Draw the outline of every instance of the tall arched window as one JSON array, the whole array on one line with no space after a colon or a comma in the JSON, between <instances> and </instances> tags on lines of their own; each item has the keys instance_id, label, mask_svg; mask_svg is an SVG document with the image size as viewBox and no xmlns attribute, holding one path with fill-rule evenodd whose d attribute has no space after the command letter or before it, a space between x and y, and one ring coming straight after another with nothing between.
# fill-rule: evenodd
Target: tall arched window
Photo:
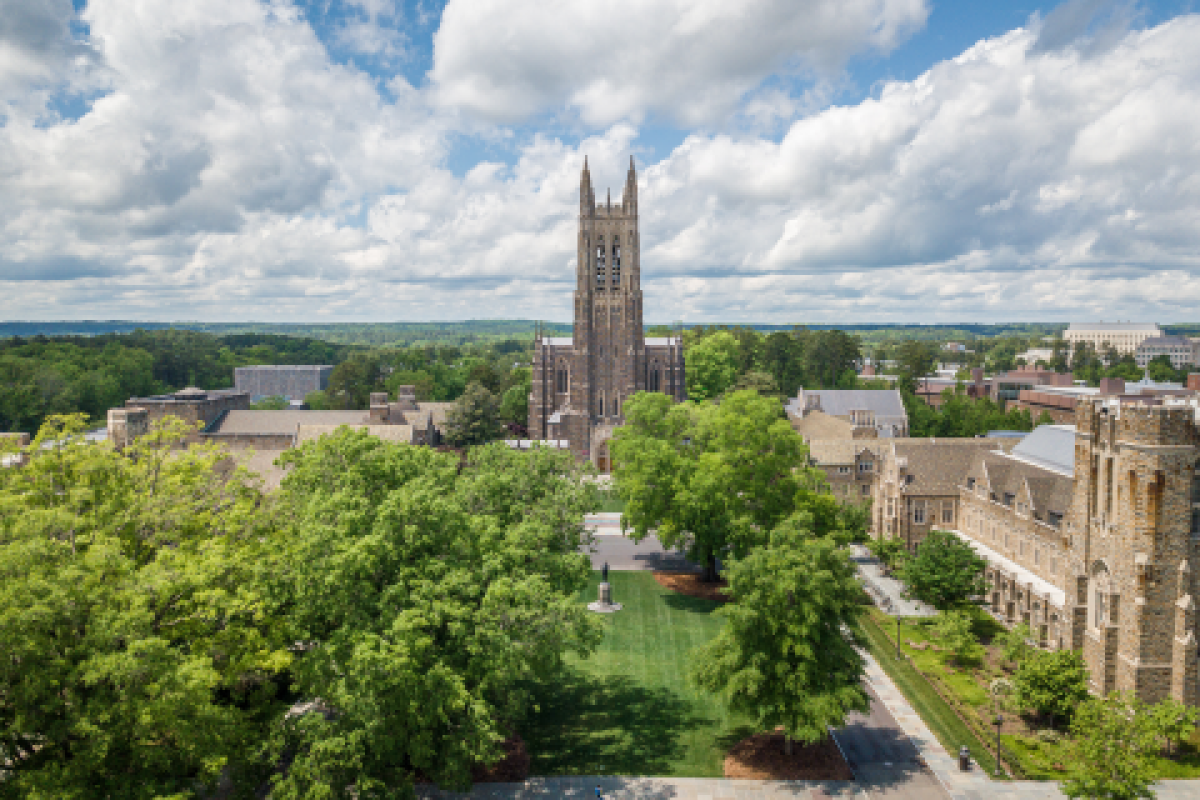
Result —
<instances>
[{"instance_id":1,"label":"tall arched window","mask_svg":"<svg viewBox=\"0 0 1200 800\"><path fill-rule=\"evenodd\" d=\"M612 261L612 286L619 286L621 282L621 247L619 242L619 238L614 238Z\"/></svg>"},{"instance_id":2,"label":"tall arched window","mask_svg":"<svg viewBox=\"0 0 1200 800\"><path fill-rule=\"evenodd\" d=\"M1090 583L1089 600L1091 606L1090 623L1093 627L1104 629L1110 621L1111 583L1108 567L1102 562L1097 562L1093 567Z\"/></svg>"},{"instance_id":3,"label":"tall arched window","mask_svg":"<svg viewBox=\"0 0 1200 800\"><path fill-rule=\"evenodd\" d=\"M655 392L660 391L661 381L659 366L656 360L651 366L649 378L649 384L648 389Z\"/></svg>"},{"instance_id":4,"label":"tall arched window","mask_svg":"<svg viewBox=\"0 0 1200 800\"><path fill-rule=\"evenodd\" d=\"M557 385L555 390L559 393L566 393L569 388L569 374L565 364L560 364L557 370L556 381Z\"/></svg>"},{"instance_id":5,"label":"tall arched window","mask_svg":"<svg viewBox=\"0 0 1200 800\"><path fill-rule=\"evenodd\" d=\"M603 237L598 237L596 248L596 279L597 287L601 289L605 288L605 254Z\"/></svg>"},{"instance_id":6,"label":"tall arched window","mask_svg":"<svg viewBox=\"0 0 1200 800\"><path fill-rule=\"evenodd\" d=\"M603 392L598 394L598 416L603 417L605 416L604 401L604 396Z\"/></svg>"}]
</instances>

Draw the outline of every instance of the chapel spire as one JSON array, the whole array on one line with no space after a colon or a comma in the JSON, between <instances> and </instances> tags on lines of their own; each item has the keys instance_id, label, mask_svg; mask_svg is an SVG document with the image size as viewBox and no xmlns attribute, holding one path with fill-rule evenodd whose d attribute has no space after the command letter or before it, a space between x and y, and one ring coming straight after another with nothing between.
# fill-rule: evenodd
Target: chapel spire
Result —
<instances>
[{"instance_id":1,"label":"chapel spire","mask_svg":"<svg viewBox=\"0 0 1200 800\"><path fill-rule=\"evenodd\" d=\"M634 158L631 154L628 173L622 201L623 210L628 214L636 215L637 211L637 179Z\"/></svg>"},{"instance_id":2,"label":"chapel spire","mask_svg":"<svg viewBox=\"0 0 1200 800\"><path fill-rule=\"evenodd\" d=\"M580 212L582 216L593 216L595 209L595 201L592 187L591 178L586 155L585 156L580 182Z\"/></svg>"}]
</instances>

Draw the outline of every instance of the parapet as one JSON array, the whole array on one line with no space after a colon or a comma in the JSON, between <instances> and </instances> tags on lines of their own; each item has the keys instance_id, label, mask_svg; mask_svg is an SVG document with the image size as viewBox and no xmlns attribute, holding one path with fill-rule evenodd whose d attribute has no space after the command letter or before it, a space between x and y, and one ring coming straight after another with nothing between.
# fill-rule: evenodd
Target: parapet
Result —
<instances>
[{"instance_id":1,"label":"parapet","mask_svg":"<svg viewBox=\"0 0 1200 800\"><path fill-rule=\"evenodd\" d=\"M135 407L111 408L107 415L107 423L108 437L116 449L121 450L133 443L140 436L146 433L149 429L149 413L145 408Z\"/></svg>"}]
</instances>

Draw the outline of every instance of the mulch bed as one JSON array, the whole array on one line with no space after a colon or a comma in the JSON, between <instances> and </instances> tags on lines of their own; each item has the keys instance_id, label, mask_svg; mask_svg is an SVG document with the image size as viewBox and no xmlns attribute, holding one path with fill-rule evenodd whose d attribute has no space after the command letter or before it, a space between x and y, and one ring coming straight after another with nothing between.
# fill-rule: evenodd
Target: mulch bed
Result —
<instances>
[{"instance_id":1,"label":"mulch bed","mask_svg":"<svg viewBox=\"0 0 1200 800\"><path fill-rule=\"evenodd\" d=\"M529 777L530 757L525 742L519 734L514 733L500 744L503 756L490 767L478 763L471 769L471 779L473 783L505 783L525 781ZM414 784L427 785L433 783L427 775L418 771L414 776Z\"/></svg>"},{"instance_id":2,"label":"mulch bed","mask_svg":"<svg viewBox=\"0 0 1200 800\"><path fill-rule=\"evenodd\" d=\"M525 742L518 734L514 733L500 745L504 755L493 766L476 765L472 770L472 783L504 783L524 781L529 776L530 758Z\"/></svg>"},{"instance_id":3,"label":"mulch bed","mask_svg":"<svg viewBox=\"0 0 1200 800\"><path fill-rule=\"evenodd\" d=\"M791 757L786 755L784 749L784 737L781 731L770 733L760 733L742 740L729 752L724 762L724 774L726 778L764 780L854 780L853 772L830 737L812 746L793 741Z\"/></svg>"},{"instance_id":4,"label":"mulch bed","mask_svg":"<svg viewBox=\"0 0 1200 800\"><path fill-rule=\"evenodd\" d=\"M656 571L653 574L657 582L664 587L684 595L722 602L728 602L729 598L725 593L726 583L723 579L716 582L702 582L700 573L691 573Z\"/></svg>"}]
</instances>

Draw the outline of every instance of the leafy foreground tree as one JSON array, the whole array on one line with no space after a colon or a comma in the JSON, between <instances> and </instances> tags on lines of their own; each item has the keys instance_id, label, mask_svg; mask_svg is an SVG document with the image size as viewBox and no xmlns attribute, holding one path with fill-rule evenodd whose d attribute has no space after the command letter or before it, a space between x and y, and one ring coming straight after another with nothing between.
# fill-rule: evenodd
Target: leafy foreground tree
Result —
<instances>
[{"instance_id":1,"label":"leafy foreground tree","mask_svg":"<svg viewBox=\"0 0 1200 800\"><path fill-rule=\"evenodd\" d=\"M705 580L716 580L716 560L729 554L743 558L753 546L764 543L770 530L796 510L798 490L818 481L815 471L805 466L807 453L801 439L783 417L779 402L747 391L729 393L719 405L674 404L668 396L653 392L634 394L625 405L626 424L616 432L612 445L617 486L626 506L622 524L630 527L633 539L640 541L654 529L665 547L687 544L689 558L705 566Z\"/></svg>"},{"instance_id":2,"label":"leafy foreground tree","mask_svg":"<svg viewBox=\"0 0 1200 800\"><path fill-rule=\"evenodd\" d=\"M1158 751L1160 731L1148 709L1131 693L1114 692L1105 697L1090 697L1077 708L1071 727L1074 741L1071 763L1072 771L1069 779L1062 784L1062 791L1067 797L1091 800L1138 800L1155 796L1150 787L1152 780L1150 758Z\"/></svg>"},{"instance_id":3,"label":"leafy foreground tree","mask_svg":"<svg viewBox=\"0 0 1200 800\"><path fill-rule=\"evenodd\" d=\"M860 643L861 588L848 558L831 539L817 539L790 520L773 531L768 545L756 548L744 558L732 562L727 571L731 602L717 612L729 620L718 636L692 653L690 678L702 689L723 694L732 710L754 715L760 727L769 730L783 726L788 755L794 738L810 744L825 739L829 726L841 726L850 711L868 712L869 701L862 684L863 661L855 646Z\"/></svg>"},{"instance_id":4,"label":"leafy foreground tree","mask_svg":"<svg viewBox=\"0 0 1200 800\"><path fill-rule=\"evenodd\" d=\"M707 336L685 350L687 394L691 400L702 401L718 397L735 384L738 378L739 342L730 332L722 330Z\"/></svg>"},{"instance_id":5,"label":"leafy foreground tree","mask_svg":"<svg viewBox=\"0 0 1200 800\"><path fill-rule=\"evenodd\" d=\"M1081 653L1073 650L1041 651L1034 650L1025 656L1013 678L1015 700L1020 707L1033 710L1039 714L1048 716L1052 727L1057 719L1069 722L1076 708L1088 697L1088 672Z\"/></svg>"},{"instance_id":6,"label":"leafy foreground tree","mask_svg":"<svg viewBox=\"0 0 1200 800\"><path fill-rule=\"evenodd\" d=\"M464 393L455 403L447 415L445 430L446 439L450 444L460 446L471 446L484 444L502 438L504 431L500 415L500 400L482 384L476 382L469 385Z\"/></svg>"},{"instance_id":7,"label":"leafy foreground tree","mask_svg":"<svg viewBox=\"0 0 1200 800\"><path fill-rule=\"evenodd\" d=\"M270 714L276 711L272 678L291 661L265 612L260 587L270 525L259 495L238 476L219 468L224 454L207 445L181 450L175 445L191 429L171 417L123 453L83 440L84 417L51 417L27 451L29 462L21 468L0 469L0 749L0 796L30 798L183 797L212 790L222 774L253 785L251 763Z\"/></svg>"},{"instance_id":8,"label":"leafy foreground tree","mask_svg":"<svg viewBox=\"0 0 1200 800\"><path fill-rule=\"evenodd\" d=\"M297 692L319 704L314 713L292 715L272 739L271 753L289 768L274 779L273 799L409 797L418 775L461 790L469 787L471 766L496 759L507 721L515 720L529 699L519 688L526 682L550 681L567 650L586 654L597 641L598 625L575 599L590 575L590 560L578 550L586 535L581 516L595 505L594 489L583 482L570 454L542 449L520 454L498 445L472 450L460 473L458 457L424 448L384 443L362 432L344 430L289 452L284 458L292 467L282 486L281 507L291 523L276 543L281 552L275 600L286 612L293 640L308 643L293 670Z\"/></svg>"},{"instance_id":9,"label":"leafy foreground tree","mask_svg":"<svg viewBox=\"0 0 1200 800\"><path fill-rule=\"evenodd\" d=\"M969 545L950 532L932 529L921 543L913 555L904 560L901 577L914 597L940 610L960 608L970 603L973 598L985 593L986 587L983 574L986 564Z\"/></svg>"}]
</instances>

